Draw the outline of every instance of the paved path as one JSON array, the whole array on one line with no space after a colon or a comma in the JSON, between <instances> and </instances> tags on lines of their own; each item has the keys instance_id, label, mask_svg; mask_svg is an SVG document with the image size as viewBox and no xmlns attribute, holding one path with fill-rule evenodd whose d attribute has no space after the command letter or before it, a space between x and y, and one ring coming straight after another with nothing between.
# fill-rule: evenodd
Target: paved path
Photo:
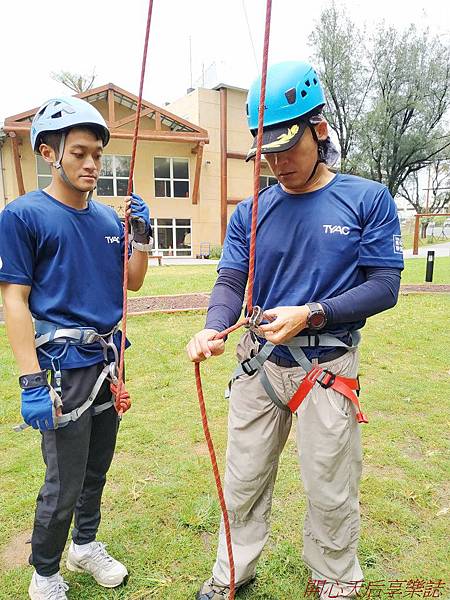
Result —
<instances>
[{"instance_id":1,"label":"paved path","mask_svg":"<svg viewBox=\"0 0 450 600\"><path fill-rule=\"evenodd\" d=\"M404 251L404 258L426 258L428 250L435 250L435 257L446 257L450 256L450 242L446 242L446 243L423 246L419 247L418 251L418 255L413 255L413 250L409 249Z\"/></svg>"}]
</instances>

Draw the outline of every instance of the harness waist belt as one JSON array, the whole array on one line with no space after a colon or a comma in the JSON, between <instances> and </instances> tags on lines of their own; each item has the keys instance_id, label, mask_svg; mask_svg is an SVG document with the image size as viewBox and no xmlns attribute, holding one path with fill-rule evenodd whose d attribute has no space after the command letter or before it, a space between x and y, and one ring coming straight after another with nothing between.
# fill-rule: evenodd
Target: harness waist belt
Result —
<instances>
[{"instance_id":1,"label":"harness waist belt","mask_svg":"<svg viewBox=\"0 0 450 600\"><path fill-rule=\"evenodd\" d=\"M299 363L296 361L288 359L284 357L279 356L272 353L267 359L268 361L280 366L289 368L299 366ZM344 348L340 348L333 351L329 352L317 358L319 364L331 361L341 357L348 351Z\"/></svg>"}]
</instances>

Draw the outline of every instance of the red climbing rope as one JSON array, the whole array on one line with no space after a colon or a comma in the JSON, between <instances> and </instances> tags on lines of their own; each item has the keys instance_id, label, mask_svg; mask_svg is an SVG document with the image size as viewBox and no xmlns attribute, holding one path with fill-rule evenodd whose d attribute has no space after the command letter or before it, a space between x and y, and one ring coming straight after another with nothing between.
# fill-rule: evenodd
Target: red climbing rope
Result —
<instances>
[{"instance_id":1,"label":"red climbing rope","mask_svg":"<svg viewBox=\"0 0 450 600\"><path fill-rule=\"evenodd\" d=\"M264 109L266 86L272 0L267 0L262 72L257 141L257 147L254 172L254 186L252 214L250 248L249 255L249 267L247 297L247 311L248 317L240 321L233 326L217 334L213 339L218 340L222 339L232 332L248 323L253 307L253 291L255 264L256 232L258 205L259 183L261 164L262 138ZM204 432L210 456L223 518L230 571L230 600L234 600L235 594L235 569L229 520L214 448L209 429L200 373L200 363L195 363L195 374L198 397Z\"/></svg>"},{"instance_id":2,"label":"red climbing rope","mask_svg":"<svg viewBox=\"0 0 450 600\"><path fill-rule=\"evenodd\" d=\"M129 401L125 404L122 390L123 384L124 358L126 339L127 322L128 306L127 302L128 280L128 259L129 231L129 216L126 210L125 214L124 267L123 292L122 336L121 341L119 367L115 407L120 416L128 409L130 405ZM141 114L143 89L145 76L146 64L151 21L153 6L153 0L149 0L147 21L142 62L140 83L132 145L132 149L128 183L127 196L130 196L133 190L133 178L137 145L140 116Z\"/></svg>"},{"instance_id":3,"label":"red climbing rope","mask_svg":"<svg viewBox=\"0 0 450 600\"><path fill-rule=\"evenodd\" d=\"M260 179L262 145L263 123L265 101L268 57L270 34L271 14L272 0L267 0L265 29L264 42L260 98L258 118L257 148L256 152L254 170L254 183L252 213L249 261L248 287L247 292L247 314L251 315L253 306L253 293L255 266L256 233L257 227L258 202Z\"/></svg>"}]
</instances>

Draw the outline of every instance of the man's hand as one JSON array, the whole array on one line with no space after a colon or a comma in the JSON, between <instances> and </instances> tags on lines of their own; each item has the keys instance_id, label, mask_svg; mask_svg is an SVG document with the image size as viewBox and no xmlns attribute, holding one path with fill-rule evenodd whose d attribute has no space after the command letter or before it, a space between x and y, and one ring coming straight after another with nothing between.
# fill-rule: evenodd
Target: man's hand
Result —
<instances>
[{"instance_id":1,"label":"man's hand","mask_svg":"<svg viewBox=\"0 0 450 600\"><path fill-rule=\"evenodd\" d=\"M266 339L275 344L282 344L289 340L301 331L307 327L307 320L310 310L308 306L304 305L299 307L295 306L284 306L264 311L264 316L271 321L259 327L264 333Z\"/></svg>"},{"instance_id":2,"label":"man's hand","mask_svg":"<svg viewBox=\"0 0 450 600\"><path fill-rule=\"evenodd\" d=\"M224 351L225 345L223 340L212 340L217 335L218 331L211 329L204 329L197 333L189 342L186 347L186 349L189 359L193 362L200 362L212 356L216 356L221 355Z\"/></svg>"},{"instance_id":3,"label":"man's hand","mask_svg":"<svg viewBox=\"0 0 450 600\"><path fill-rule=\"evenodd\" d=\"M150 244L151 234L150 214L148 206L142 198L136 194L132 193L130 198L127 202L127 212L130 216L130 221L133 233L133 240L138 243L145 244Z\"/></svg>"},{"instance_id":4,"label":"man's hand","mask_svg":"<svg viewBox=\"0 0 450 600\"><path fill-rule=\"evenodd\" d=\"M56 413L53 400L48 386L41 386L22 390L21 414L25 422L32 427L41 431L46 431L55 429L56 423Z\"/></svg>"}]
</instances>

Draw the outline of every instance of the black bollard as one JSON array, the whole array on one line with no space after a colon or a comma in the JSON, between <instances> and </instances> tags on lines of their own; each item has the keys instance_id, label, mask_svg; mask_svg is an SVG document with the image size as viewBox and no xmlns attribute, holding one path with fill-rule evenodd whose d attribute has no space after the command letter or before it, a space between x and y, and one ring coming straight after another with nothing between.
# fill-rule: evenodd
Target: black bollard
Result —
<instances>
[{"instance_id":1,"label":"black bollard","mask_svg":"<svg viewBox=\"0 0 450 600\"><path fill-rule=\"evenodd\" d=\"M433 280L434 261L435 259L435 251L428 251L427 255L426 274L425 281L428 282L432 282Z\"/></svg>"}]
</instances>

